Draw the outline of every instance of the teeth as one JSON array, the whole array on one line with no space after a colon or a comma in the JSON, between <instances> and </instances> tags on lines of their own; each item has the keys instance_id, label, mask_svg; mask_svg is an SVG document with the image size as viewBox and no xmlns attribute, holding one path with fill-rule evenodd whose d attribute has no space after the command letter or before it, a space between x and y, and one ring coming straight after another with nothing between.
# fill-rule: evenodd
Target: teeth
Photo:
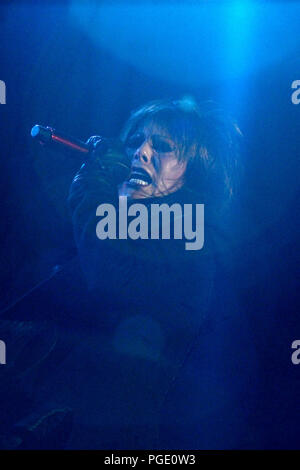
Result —
<instances>
[{"instance_id":1,"label":"teeth","mask_svg":"<svg viewBox=\"0 0 300 470\"><path fill-rule=\"evenodd\" d=\"M132 183L145 186L149 184L148 183L140 179L134 178L130 178L129 182Z\"/></svg>"}]
</instances>

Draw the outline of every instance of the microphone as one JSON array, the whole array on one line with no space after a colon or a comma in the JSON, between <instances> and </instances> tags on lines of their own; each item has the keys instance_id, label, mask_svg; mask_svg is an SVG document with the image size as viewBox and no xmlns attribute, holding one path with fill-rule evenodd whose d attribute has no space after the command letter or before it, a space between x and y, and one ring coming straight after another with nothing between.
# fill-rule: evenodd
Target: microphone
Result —
<instances>
[{"instance_id":1,"label":"microphone","mask_svg":"<svg viewBox=\"0 0 300 470\"><path fill-rule=\"evenodd\" d=\"M77 152L75 153L87 154L93 150L93 147L79 140L74 138L56 130L50 127L44 127L40 125L35 125L31 131L31 136L38 141L43 145L54 145L58 147L67 149Z\"/></svg>"},{"instance_id":2,"label":"microphone","mask_svg":"<svg viewBox=\"0 0 300 470\"><path fill-rule=\"evenodd\" d=\"M125 151L123 143L119 139L103 138L97 135L89 138L86 143L67 135L52 128L39 125L35 125L31 130L31 136L43 145L50 145L62 150L70 150L77 155L81 154L82 155L91 156L95 151L95 161L97 160L101 169L104 170L112 176L118 182L125 180L129 174L131 163L130 159Z\"/></svg>"}]
</instances>

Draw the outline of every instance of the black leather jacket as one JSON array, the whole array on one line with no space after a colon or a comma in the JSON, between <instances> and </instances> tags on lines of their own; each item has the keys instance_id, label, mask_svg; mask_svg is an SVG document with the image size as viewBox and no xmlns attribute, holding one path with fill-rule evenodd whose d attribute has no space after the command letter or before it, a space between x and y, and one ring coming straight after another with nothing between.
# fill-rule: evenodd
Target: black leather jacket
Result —
<instances>
[{"instance_id":1,"label":"black leather jacket","mask_svg":"<svg viewBox=\"0 0 300 470\"><path fill-rule=\"evenodd\" d=\"M69 200L75 235L84 279L73 266L57 275L48 286L27 301L26 311L36 315L35 323L39 321L41 307L51 326L52 338L42 358L22 379L22 388L30 398L29 409L45 417L51 416L51 410L57 410L55 429L59 428L60 441L39 437L44 433L43 426L31 425L36 434L24 437L27 448L40 448L99 449L193 449L244 448L251 447L254 437L248 432L255 403L255 356L246 319L233 294L234 280L227 263L230 251L211 220L208 208L205 213L205 245L200 251L188 251L184 249L184 240L99 240L96 235L96 209L100 203L113 203L117 208L117 187L109 174L101 169L96 159L92 159L82 167L72 183ZM146 205L153 203L199 203L184 187L166 197L143 200ZM47 336L44 331L39 337L39 345L46 342ZM22 318L22 307L14 311L14 318ZM48 426L49 418L33 420Z\"/></svg>"}]
</instances>

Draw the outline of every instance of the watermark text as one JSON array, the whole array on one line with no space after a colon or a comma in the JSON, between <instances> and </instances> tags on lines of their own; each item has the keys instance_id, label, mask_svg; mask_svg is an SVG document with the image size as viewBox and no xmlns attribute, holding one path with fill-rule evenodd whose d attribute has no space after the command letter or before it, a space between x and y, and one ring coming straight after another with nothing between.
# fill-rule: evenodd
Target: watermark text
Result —
<instances>
[{"instance_id":1,"label":"watermark text","mask_svg":"<svg viewBox=\"0 0 300 470\"><path fill-rule=\"evenodd\" d=\"M170 206L166 203L160 204L151 203L150 206L140 203L135 203L127 207L127 196L119 196L119 207L116 209L113 204L107 203L100 204L96 211L96 215L102 218L97 224L96 229L97 236L100 240L109 239L127 239L128 237L134 240L139 239L185 239L185 250L200 250L204 244L204 204L183 204L175 203ZM129 221L130 216L132 220Z\"/></svg>"},{"instance_id":2,"label":"watermark text","mask_svg":"<svg viewBox=\"0 0 300 470\"><path fill-rule=\"evenodd\" d=\"M0 104L6 104L6 85L4 81L0 80Z\"/></svg>"},{"instance_id":3,"label":"watermark text","mask_svg":"<svg viewBox=\"0 0 300 470\"><path fill-rule=\"evenodd\" d=\"M6 345L4 341L0 340L0 364L6 364Z\"/></svg>"},{"instance_id":4,"label":"watermark text","mask_svg":"<svg viewBox=\"0 0 300 470\"><path fill-rule=\"evenodd\" d=\"M296 365L300 364L300 340L294 340L291 346L292 349L295 349L291 357L291 360L294 365Z\"/></svg>"},{"instance_id":5,"label":"watermark text","mask_svg":"<svg viewBox=\"0 0 300 470\"><path fill-rule=\"evenodd\" d=\"M298 105L300 102L300 80L294 80L291 85L291 88L296 90L292 93L291 97L291 100L293 104Z\"/></svg>"}]
</instances>

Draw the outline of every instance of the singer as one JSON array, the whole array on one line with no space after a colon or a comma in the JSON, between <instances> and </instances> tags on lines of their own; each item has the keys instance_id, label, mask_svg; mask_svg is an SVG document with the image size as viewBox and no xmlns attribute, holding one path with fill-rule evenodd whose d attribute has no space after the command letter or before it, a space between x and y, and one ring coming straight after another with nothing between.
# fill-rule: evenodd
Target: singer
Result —
<instances>
[{"instance_id":1,"label":"singer","mask_svg":"<svg viewBox=\"0 0 300 470\"><path fill-rule=\"evenodd\" d=\"M103 151L96 138L94 156L83 165L72 184L69 199L78 250L91 295L95 299L95 309L104 326L96 332L78 366L87 375L74 377L74 373L64 380L76 381L81 418L69 444L70 448L143 449L229 448L252 446L247 440L248 415L252 406L255 380L251 377L253 349L248 343L246 320L235 304L232 265L234 245L229 241L234 229L226 224L229 208L237 190L236 173L238 168L241 133L236 125L216 110L202 111L195 103L180 100L152 102L133 112L120 135L124 153L119 152L117 157L113 149ZM118 195L127 197L129 206L139 201L149 207L151 203L200 203L205 205L205 244L202 250L188 252L182 248L183 240L98 239L96 210L100 203L111 203L118 210ZM109 161L108 154L114 155L110 163L113 168L125 166L128 173L103 170L101 162Z\"/></svg>"},{"instance_id":2,"label":"singer","mask_svg":"<svg viewBox=\"0 0 300 470\"><path fill-rule=\"evenodd\" d=\"M57 311L70 322L62 330L51 351L48 367L35 375L35 399L38 404L53 403L54 410L66 410L69 433L60 423L60 438L52 440L54 448L75 449L218 449L251 448L255 438L251 421L256 404L255 354L246 316L240 308L235 292L235 218L231 216L233 200L238 198L237 178L242 137L237 125L218 110L205 108L186 100L163 100L149 103L134 111L115 142L93 137L88 142L94 149L76 175L70 189L69 204L81 266L87 287L89 302L81 303L66 290L60 289L68 302L68 307ZM140 201L148 208L152 204L205 204L205 242L202 250L184 250L184 239L131 239L98 239L96 231L98 221L97 208L100 204L112 204L118 213L118 200L120 196L127 198L128 208ZM27 448L36 448L39 442L50 442L50 437L43 440L38 435L47 432L40 418L34 427L35 441L27 443ZM80 311L76 324L72 322L72 314L76 309Z\"/></svg>"}]
</instances>

